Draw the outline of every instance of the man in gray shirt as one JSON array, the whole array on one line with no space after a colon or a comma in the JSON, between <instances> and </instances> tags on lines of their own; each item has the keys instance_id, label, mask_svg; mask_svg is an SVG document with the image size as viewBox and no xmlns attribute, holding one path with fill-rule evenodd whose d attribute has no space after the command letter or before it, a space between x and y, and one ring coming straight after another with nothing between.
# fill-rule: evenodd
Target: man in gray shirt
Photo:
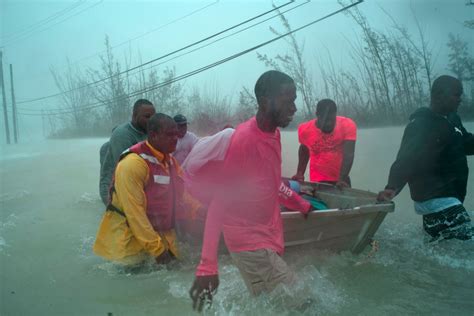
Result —
<instances>
[{"instance_id":1,"label":"man in gray shirt","mask_svg":"<svg viewBox=\"0 0 474 316\"><path fill-rule=\"evenodd\" d=\"M109 201L109 188L114 170L121 153L133 145L146 139L146 128L148 120L155 113L155 109L152 103L145 99L138 99L133 106L132 118L131 122L124 123L116 127L113 131L110 140L101 147L101 161L100 173L99 190L101 198L104 204L107 205ZM102 156L105 153L105 156Z\"/></svg>"}]
</instances>

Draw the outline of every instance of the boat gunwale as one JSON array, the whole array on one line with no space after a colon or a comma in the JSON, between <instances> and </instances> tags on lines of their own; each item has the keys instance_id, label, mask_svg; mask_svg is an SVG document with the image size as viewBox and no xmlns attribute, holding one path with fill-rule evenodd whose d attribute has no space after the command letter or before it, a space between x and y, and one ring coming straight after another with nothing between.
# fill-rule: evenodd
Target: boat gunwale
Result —
<instances>
[{"instance_id":1,"label":"boat gunwale","mask_svg":"<svg viewBox=\"0 0 474 316\"><path fill-rule=\"evenodd\" d=\"M394 212L395 205L392 203L384 203L382 204L370 204L353 207L355 208L339 209L341 208L336 209L318 210L312 211L308 213L308 217L325 217L338 216L353 215L362 214L383 212L384 213L390 213ZM285 219L301 218L301 212L285 210L281 212L283 221Z\"/></svg>"}]
</instances>

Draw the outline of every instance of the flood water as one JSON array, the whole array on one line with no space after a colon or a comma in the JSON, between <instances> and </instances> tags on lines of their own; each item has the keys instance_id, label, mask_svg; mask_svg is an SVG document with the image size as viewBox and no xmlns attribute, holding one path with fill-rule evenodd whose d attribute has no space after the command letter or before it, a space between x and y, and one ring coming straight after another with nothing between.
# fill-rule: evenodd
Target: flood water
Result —
<instances>
[{"instance_id":1,"label":"flood water","mask_svg":"<svg viewBox=\"0 0 474 316\"><path fill-rule=\"evenodd\" d=\"M200 250L182 246L183 261L181 267L168 270L149 270L139 274L130 274L94 255L91 249L104 208L98 195L99 148L105 139L85 139L81 140L51 140L0 148L0 204L0 315L118 315L193 315L188 294ZM415 214L406 188L396 199L396 211L386 217L375 237L379 244L379 250L372 259L367 257L369 249L357 256L347 253L336 254L307 251L288 251L284 258L299 274L304 283L305 291L291 294L282 290L257 298L250 297L238 272L226 255L220 257L220 287L213 306L206 314L215 315L474 315L474 242L447 241L439 244L427 244L421 226L421 217ZM360 130L356 148L356 157L351 174L353 187L377 192L386 184L389 168L395 157L403 131L401 127ZM290 176L296 171L298 145L296 132L283 132L283 175ZM474 157L469 159L471 173L465 206L469 210L474 210ZM306 308L295 308L290 295L311 297L314 303ZM469 122L465 127L473 133L474 124Z\"/></svg>"}]
</instances>

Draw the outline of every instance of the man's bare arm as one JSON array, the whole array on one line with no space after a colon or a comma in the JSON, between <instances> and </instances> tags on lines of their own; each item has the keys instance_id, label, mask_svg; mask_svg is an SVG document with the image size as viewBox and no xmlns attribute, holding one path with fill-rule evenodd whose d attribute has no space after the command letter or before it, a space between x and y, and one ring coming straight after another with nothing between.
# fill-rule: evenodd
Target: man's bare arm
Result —
<instances>
[{"instance_id":1,"label":"man's bare arm","mask_svg":"<svg viewBox=\"0 0 474 316\"><path fill-rule=\"evenodd\" d=\"M309 148L302 144L301 144L298 151L298 162L297 173L291 178L298 181L304 181L304 176L310 156Z\"/></svg>"}]
</instances>

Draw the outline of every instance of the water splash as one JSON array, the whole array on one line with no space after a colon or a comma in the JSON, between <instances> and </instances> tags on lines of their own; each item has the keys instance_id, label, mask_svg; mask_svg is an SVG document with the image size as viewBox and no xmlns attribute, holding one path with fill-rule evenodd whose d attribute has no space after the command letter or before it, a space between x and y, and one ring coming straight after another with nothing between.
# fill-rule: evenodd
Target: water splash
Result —
<instances>
[{"instance_id":1,"label":"water splash","mask_svg":"<svg viewBox=\"0 0 474 316\"><path fill-rule=\"evenodd\" d=\"M8 249L9 245L3 236L11 229L15 227L16 227L16 222L17 224L19 218L18 216L14 214L10 214L6 219L5 221L0 222L0 252L4 252L7 247Z\"/></svg>"},{"instance_id":2,"label":"water splash","mask_svg":"<svg viewBox=\"0 0 474 316\"><path fill-rule=\"evenodd\" d=\"M332 283L330 275L320 271L314 265L307 265L298 270L299 282L292 286L280 285L272 292L253 297L248 291L238 270L231 262L229 256L220 256L220 285L211 307L203 314L212 315L317 315L325 315L338 312L340 307L344 305L347 299L343 291ZM191 303L188 292L191 284L184 282L182 277L170 282L168 291L173 297L185 300L191 309Z\"/></svg>"},{"instance_id":3,"label":"water splash","mask_svg":"<svg viewBox=\"0 0 474 316\"><path fill-rule=\"evenodd\" d=\"M174 280L169 283L169 287L168 292L175 298L186 298L190 295L188 293L190 285L176 280Z\"/></svg>"},{"instance_id":4,"label":"water splash","mask_svg":"<svg viewBox=\"0 0 474 316\"><path fill-rule=\"evenodd\" d=\"M20 159L31 159L31 158L40 156L43 153L37 152L30 152L26 153L20 153L4 154L0 155L0 161L12 161L12 160L16 161Z\"/></svg>"},{"instance_id":5,"label":"water splash","mask_svg":"<svg viewBox=\"0 0 474 316\"><path fill-rule=\"evenodd\" d=\"M22 199L23 198L31 195L31 193L29 191L25 190L20 190L20 191L5 193L1 194L0 197L0 203L2 202L6 202L14 200Z\"/></svg>"},{"instance_id":6,"label":"water splash","mask_svg":"<svg viewBox=\"0 0 474 316\"><path fill-rule=\"evenodd\" d=\"M78 203L95 204L96 202L101 201L99 196L95 193L85 192L79 197L79 199L75 202Z\"/></svg>"},{"instance_id":7,"label":"water splash","mask_svg":"<svg viewBox=\"0 0 474 316\"><path fill-rule=\"evenodd\" d=\"M95 240L95 236L81 236L79 247L79 253L80 257L87 259L93 256L92 251L93 244Z\"/></svg>"},{"instance_id":8,"label":"water splash","mask_svg":"<svg viewBox=\"0 0 474 316\"><path fill-rule=\"evenodd\" d=\"M1 235L0 237L0 252L3 252L3 250L7 245L6 241L5 240Z\"/></svg>"},{"instance_id":9,"label":"water splash","mask_svg":"<svg viewBox=\"0 0 474 316\"><path fill-rule=\"evenodd\" d=\"M435 264L445 267L474 271L474 240L463 241L454 239L444 240L437 242L430 242L431 238L423 232L421 226L416 224L404 225L399 224L386 229L379 239L381 250L375 257L375 261L387 266L392 265L398 265L411 264L415 266L420 262L430 261Z\"/></svg>"}]
</instances>

